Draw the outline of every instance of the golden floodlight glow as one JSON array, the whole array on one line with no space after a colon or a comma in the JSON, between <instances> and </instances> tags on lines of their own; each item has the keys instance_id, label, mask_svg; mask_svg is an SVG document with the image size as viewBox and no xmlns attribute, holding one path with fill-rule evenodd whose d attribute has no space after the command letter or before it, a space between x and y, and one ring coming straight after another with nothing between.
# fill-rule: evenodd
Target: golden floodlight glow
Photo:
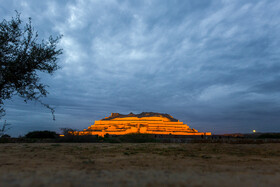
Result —
<instances>
[{"instance_id":1,"label":"golden floodlight glow","mask_svg":"<svg viewBox=\"0 0 280 187\"><path fill-rule=\"evenodd\" d=\"M256 130L253 130L253 133L256 133Z\"/></svg>"},{"instance_id":2,"label":"golden floodlight glow","mask_svg":"<svg viewBox=\"0 0 280 187\"><path fill-rule=\"evenodd\" d=\"M94 125L92 125L86 129L81 131L68 132L75 135L96 135L104 137L105 134L114 135L123 135L131 133L159 134L164 135L211 135L211 132L199 132L195 129L191 129L187 124L184 124L170 115L169 114L165 114L149 112L143 112L139 114L135 114L131 113L127 115L116 113L112 113L111 116L105 118L101 120L95 121Z\"/></svg>"},{"instance_id":3,"label":"golden floodlight glow","mask_svg":"<svg viewBox=\"0 0 280 187\"><path fill-rule=\"evenodd\" d=\"M63 137L65 136L61 134L58 136Z\"/></svg>"}]
</instances>

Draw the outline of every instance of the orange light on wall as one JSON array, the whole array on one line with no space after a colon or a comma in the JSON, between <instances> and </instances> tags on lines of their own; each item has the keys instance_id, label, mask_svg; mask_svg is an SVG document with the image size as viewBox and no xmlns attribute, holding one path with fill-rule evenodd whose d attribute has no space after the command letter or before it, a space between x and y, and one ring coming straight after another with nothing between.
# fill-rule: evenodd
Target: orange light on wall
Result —
<instances>
[{"instance_id":1,"label":"orange light on wall","mask_svg":"<svg viewBox=\"0 0 280 187\"><path fill-rule=\"evenodd\" d=\"M79 135L96 135L104 137L105 134L114 135L123 135L131 133L159 134L174 135L211 135L211 132L199 132L195 129L191 129L187 124L184 124L170 115L169 114L165 114L149 112L144 112L140 114L135 114L131 113L127 115L123 115L118 113L112 113L111 116L107 117L101 120L95 121L95 124L82 131L76 131L70 134Z\"/></svg>"}]
</instances>

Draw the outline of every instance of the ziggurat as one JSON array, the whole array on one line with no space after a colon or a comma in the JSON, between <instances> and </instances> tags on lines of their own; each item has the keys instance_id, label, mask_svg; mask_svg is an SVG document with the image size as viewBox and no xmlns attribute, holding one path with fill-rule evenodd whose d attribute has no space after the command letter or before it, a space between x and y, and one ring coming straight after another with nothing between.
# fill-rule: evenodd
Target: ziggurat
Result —
<instances>
[{"instance_id":1,"label":"ziggurat","mask_svg":"<svg viewBox=\"0 0 280 187\"><path fill-rule=\"evenodd\" d=\"M191 129L188 125L184 124L170 115L169 114L165 114L149 112L143 112L140 114L135 114L131 113L127 115L123 115L118 113L112 113L111 116L105 118L97 121L87 129L85 129L82 131L74 131L73 134L76 135L94 135L103 136L107 134L112 135L123 135L131 133L159 134L164 135L211 135L211 132L199 132L195 129Z\"/></svg>"}]
</instances>

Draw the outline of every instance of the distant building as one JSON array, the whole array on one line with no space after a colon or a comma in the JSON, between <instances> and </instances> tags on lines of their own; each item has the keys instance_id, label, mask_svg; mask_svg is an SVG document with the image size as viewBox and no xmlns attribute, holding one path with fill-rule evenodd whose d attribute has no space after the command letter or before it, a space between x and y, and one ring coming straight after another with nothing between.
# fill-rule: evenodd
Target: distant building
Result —
<instances>
[{"instance_id":1,"label":"distant building","mask_svg":"<svg viewBox=\"0 0 280 187\"><path fill-rule=\"evenodd\" d=\"M97 121L87 129L85 129L82 131L76 131L72 133L75 135L94 135L103 136L107 134L112 135L123 135L131 133L159 134L166 135L211 135L211 132L199 132L195 129L191 129L188 125L184 124L170 115L169 114L165 114L149 112L143 112L139 114L135 114L131 113L127 115L123 115L118 113L112 113L111 116L105 118L101 120Z\"/></svg>"}]
</instances>

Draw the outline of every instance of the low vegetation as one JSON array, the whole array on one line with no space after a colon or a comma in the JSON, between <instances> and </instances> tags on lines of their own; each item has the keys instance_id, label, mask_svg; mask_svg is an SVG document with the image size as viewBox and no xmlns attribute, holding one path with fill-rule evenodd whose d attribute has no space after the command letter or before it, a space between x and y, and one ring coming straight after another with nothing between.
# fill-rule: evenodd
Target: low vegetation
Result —
<instances>
[{"instance_id":1,"label":"low vegetation","mask_svg":"<svg viewBox=\"0 0 280 187\"><path fill-rule=\"evenodd\" d=\"M260 139L280 139L280 133L264 133L260 135L257 137Z\"/></svg>"},{"instance_id":2,"label":"low vegetation","mask_svg":"<svg viewBox=\"0 0 280 187\"><path fill-rule=\"evenodd\" d=\"M247 134L249 135L244 134L241 136L234 136L226 135L222 136L218 135L208 136L180 136L168 135L160 136L162 135L142 134L136 133L119 136L109 135L108 134L102 137L95 135L86 135L80 136L67 133L68 131L64 129L64 135L60 135L53 131L33 131L28 133L23 137L15 138L11 138L8 134L3 134L0 138L0 143L17 143L23 142L30 143L41 142L39 143L50 142L56 143L62 142L66 142L70 143L72 142L81 143L85 142L98 143L219 143L242 144L251 144L274 143L280 143L280 133L271 133Z\"/></svg>"},{"instance_id":3,"label":"low vegetation","mask_svg":"<svg viewBox=\"0 0 280 187\"><path fill-rule=\"evenodd\" d=\"M32 131L34 132L30 132L25 135L25 138L30 138L45 139L54 139L59 137L59 136L56 132L52 131Z\"/></svg>"}]
</instances>

